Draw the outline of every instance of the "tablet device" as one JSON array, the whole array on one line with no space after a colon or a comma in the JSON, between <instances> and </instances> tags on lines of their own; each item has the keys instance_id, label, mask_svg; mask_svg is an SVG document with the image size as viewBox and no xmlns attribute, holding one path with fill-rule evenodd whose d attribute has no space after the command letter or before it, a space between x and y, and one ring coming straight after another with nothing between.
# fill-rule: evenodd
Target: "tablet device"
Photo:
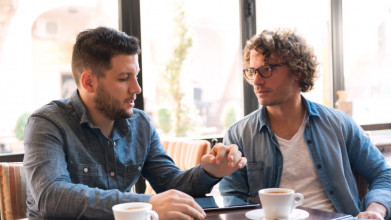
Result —
<instances>
[{"instance_id":1,"label":"tablet device","mask_svg":"<svg viewBox=\"0 0 391 220\"><path fill-rule=\"evenodd\" d=\"M243 197L236 195L219 195L217 196L212 196L195 198L195 200L205 211L216 210L228 209L245 208L252 208L260 206L260 204L251 201L244 197Z\"/></svg>"}]
</instances>

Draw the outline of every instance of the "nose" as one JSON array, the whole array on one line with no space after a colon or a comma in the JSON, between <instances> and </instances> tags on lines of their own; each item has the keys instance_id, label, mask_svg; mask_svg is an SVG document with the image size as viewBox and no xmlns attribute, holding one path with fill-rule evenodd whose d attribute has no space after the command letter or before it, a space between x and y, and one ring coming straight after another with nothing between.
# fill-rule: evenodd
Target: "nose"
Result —
<instances>
[{"instance_id":1,"label":"nose","mask_svg":"<svg viewBox=\"0 0 391 220\"><path fill-rule=\"evenodd\" d=\"M262 77L261 76L259 73L256 73L253 80L253 84L255 85L264 84L264 80L266 80Z\"/></svg>"},{"instance_id":2,"label":"nose","mask_svg":"<svg viewBox=\"0 0 391 220\"><path fill-rule=\"evenodd\" d=\"M142 90L137 80L137 78L136 78L132 80L131 81L129 87L129 92L132 94L140 94Z\"/></svg>"}]
</instances>

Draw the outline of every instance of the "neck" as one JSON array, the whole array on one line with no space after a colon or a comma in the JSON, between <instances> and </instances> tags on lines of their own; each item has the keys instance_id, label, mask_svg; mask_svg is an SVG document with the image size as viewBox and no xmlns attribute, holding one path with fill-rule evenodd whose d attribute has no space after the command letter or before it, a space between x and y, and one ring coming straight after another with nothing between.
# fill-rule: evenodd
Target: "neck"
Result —
<instances>
[{"instance_id":1,"label":"neck","mask_svg":"<svg viewBox=\"0 0 391 220\"><path fill-rule=\"evenodd\" d=\"M278 136L289 140L297 132L301 125L305 114L305 109L300 95L296 98L292 99L288 102L286 102L281 105L271 106L267 106L267 111L270 122L271 127L274 133Z\"/></svg>"},{"instance_id":2,"label":"neck","mask_svg":"<svg viewBox=\"0 0 391 220\"><path fill-rule=\"evenodd\" d=\"M112 137L112 133L114 126L114 120L108 119L108 118L104 116L99 112L91 113L93 112L89 111L91 118L91 119L96 126L100 128L102 132L107 138L111 139Z\"/></svg>"},{"instance_id":3,"label":"neck","mask_svg":"<svg viewBox=\"0 0 391 220\"><path fill-rule=\"evenodd\" d=\"M114 126L114 120L112 120L108 118L95 108L95 104L92 98L88 98L81 94L80 93L80 97L88 112L94 125L95 125L100 128L102 132L106 137L111 139L112 137L112 133Z\"/></svg>"}]
</instances>

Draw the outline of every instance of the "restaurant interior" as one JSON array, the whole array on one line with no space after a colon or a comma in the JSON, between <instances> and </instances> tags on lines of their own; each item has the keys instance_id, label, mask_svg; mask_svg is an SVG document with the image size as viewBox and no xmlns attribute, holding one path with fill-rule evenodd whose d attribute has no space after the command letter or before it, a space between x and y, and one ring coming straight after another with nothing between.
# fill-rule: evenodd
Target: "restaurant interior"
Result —
<instances>
[{"instance_id":1,"label":"restaurant interior","mask_svg":"<svg viewBox=\"0 0 391 220\"><path fill-rule=\"evenodd\" d=\"M11 184L2 176L12 169L19 169L20 181L24 178L21 164L24 155L23 142L24 127L30 114L36 109L52 100L68 98L76 88L72 75L70 65L72 49L77 33L83 30L100 26L113 27L141 40L141 52L139 60L141 70L138 79L143 91L135 101L135 107L145 111L158 131L165 149L181 169L188 169L196 165L216 141L220 142L229 126L260 107L252 88L242 77L242 51L248 39L265 29L290 28L302 34L313 47L319 62L319 75L314 90L302 95L315 102L346 112L358 123L391 164L391 4L389 0L370 1L364 0L354 1L332 0L319 1L307 0L239 0L235 1L217 0L120 0L116 1L94 0L0 0L0 99L2 103L0 118L0 163L6 166L1 168L1 196L7 195L23 209L15 212L24 213L25 205L23 199L18 199L3 190ZM137 193L155 193L147 182L141 178L133 189ZM1 219L7 219L6 213L14 211L12 205L1 200ZM337 214L333 216L308 209L311 215L318 215L325 219L343 217ZM233 212L224 219L236 219L244 216L245 211ZM221 219L221 213L210 213L209 219ZM170 81L166 74L174 74L178 80ZM176 93L170 92L175 85L182 89ZM180 62L175 69L171 66L171 62ZM363 194L367 189L363 181ZM183 59L178 59L178 49ZM218 193L218 186L211 193ZM20 191L25 185L18 185Z\"/></svg>"}]
</instances>

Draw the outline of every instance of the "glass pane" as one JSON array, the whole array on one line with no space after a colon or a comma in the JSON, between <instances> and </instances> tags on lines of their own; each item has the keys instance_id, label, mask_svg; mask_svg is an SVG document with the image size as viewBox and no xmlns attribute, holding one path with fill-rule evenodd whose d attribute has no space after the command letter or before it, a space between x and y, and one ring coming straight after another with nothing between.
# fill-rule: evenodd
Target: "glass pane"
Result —
<instances>
[{"instance_id":1,"label":"glass pane","mask_svg":"<svg viewBox=\"0 0 391 220\"><path fill-rule=\"evenodd\" d=\"M195 0L181 1L169 0L165 1L157 0L142 0L141 5L142 60L143 86L145 109L161 135L165 135L181 137L186 136L199 136L222 135L227 127L243 116L243 100L241 66L241 47L239 17L239 2L222 0ZM225 5L222 11L221 5Z\"/></svg>"},{"instance_id":2,"label":"glass pane","mask_svg":"<svg viewBox=\"0 0 391 220\"><path fill-rule=\"evenodd\" d=\"M360 124L368 124L387 123L391 122L391 47L391 1L387 0L380 0L375 3L368 1L358 0L360 1L343 1L343 33L344 39L343 43L344 55L344 66L345 84L348 97L353 103L353 118Z\"/></svg>"},{"instance_id":3,"label":"glass pane","mask_svg":"<svg viewBox=\"0 0 391 220\"><path fill-rule=\"evenodd\" d=\"M313 46L319 63L319 78L315 83L315 88L307 93L303 93L303 95L311 100L325 105L331 107L333 106L332 91L331 47L330 16L330 1L297 0L293 1L289 0L256 0L256 13L257 33L259 33L266 29L287 28L296 29L299 34L303 35L307 42L309 44Z\"/></svg>"},{"instance_id":4,"label":"glass pane","mask_svg":"<svg viewBox=\"0 0 391 220\"><path fill-rule=\"evenodd\" d=\"M76 87L73 80L70 67L72 49L76 35L82 30L103 25L118 28L118 1L90 0L9 0L1 2L0 17L0 98L2 104L0 118L0 152L23 152L23 135L24 127L28 115L38 108L54 99L67 98Z\"/></svg>"}]
</instances>

